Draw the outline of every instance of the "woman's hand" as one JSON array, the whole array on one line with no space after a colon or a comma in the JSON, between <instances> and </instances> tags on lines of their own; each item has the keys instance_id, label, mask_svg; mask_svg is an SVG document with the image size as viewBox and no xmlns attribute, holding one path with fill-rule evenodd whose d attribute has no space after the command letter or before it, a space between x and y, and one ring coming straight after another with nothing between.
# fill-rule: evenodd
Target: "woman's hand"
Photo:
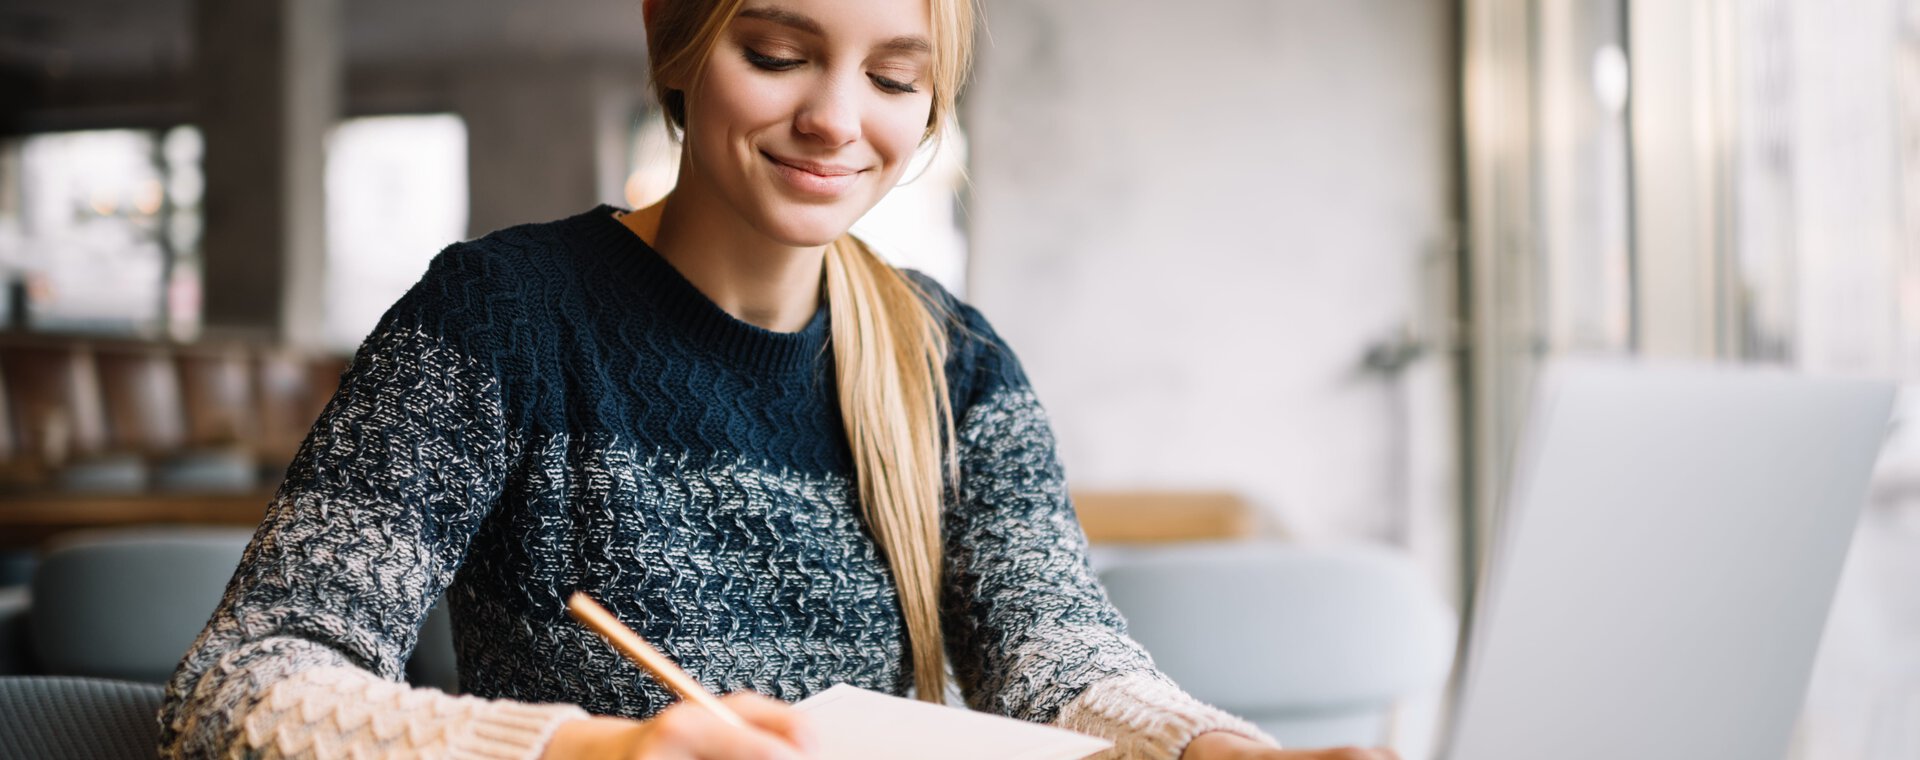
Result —
<instances>
[{"instance_id":1,"label":"woman's hand","mask_svg":"<svg viewBox=\"0 0 1920 760\"><path fill-rule=\"evenodd\" d=\"M736 692L720 699L752 727L745 730L733 726L707 709L683 701L645 721L597 716L562 724L542 754L541 760L806 760L818 743L803 715L783 702L749 692Z\"/></svg>"},{"instance_id":2,"label":"woman's hand","mask_svg":"<svg viewBox=\"0 0 1920 760\"><path fill-rule=\"evenodd\" d=\"M1191 742L1181 755L1181 760L1400 760L1399 755L1391 749L1380 748L1370 749L1350 747L1310 750L1294 750L1276 749L1230 733L1216 731L1202 734Z\"/></svg>"}]
</instances>

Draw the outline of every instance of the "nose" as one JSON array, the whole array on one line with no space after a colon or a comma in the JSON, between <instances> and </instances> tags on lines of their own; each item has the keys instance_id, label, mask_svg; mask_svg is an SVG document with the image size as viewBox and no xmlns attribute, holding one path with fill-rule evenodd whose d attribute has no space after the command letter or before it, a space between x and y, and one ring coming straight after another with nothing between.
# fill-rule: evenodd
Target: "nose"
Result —
<instances>
[{"instance_id":1,"label":"nose","mask_svg":"<svg viewBox=\"0 0 1920 760\"><path fill-rule=\"evenodd\" d=\"M847 85L842 76L824 77L802 102L793 120L796 131L821 143L826 147L838 147L855 141L860 135L860 117L857 99L858 88Z\"/></svg>"}]
</instances>

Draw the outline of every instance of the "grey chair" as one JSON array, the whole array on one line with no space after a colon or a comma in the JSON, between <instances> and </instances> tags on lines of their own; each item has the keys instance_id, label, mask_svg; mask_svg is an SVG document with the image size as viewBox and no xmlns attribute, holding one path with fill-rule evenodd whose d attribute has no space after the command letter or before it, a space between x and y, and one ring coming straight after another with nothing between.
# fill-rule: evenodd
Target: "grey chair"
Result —
<instances>
[{"instance_id":1,"label":"grey chair","mask_svg":"<svg viewBox=\"0 0 1920 760\"><path fill-rule=\"evenodd\" d=\"M252 532L242 529L141 528L78 532L57 538L46 552L32 580L29 624L32 648L41 673L160 683L168 678L217 605Z\"/></svg>"},{"instance_id":2,"label":"grey chair","mask_svg":"<svg viewBox=\"0 0 1920 760\"><path fill-rule=\"evenodd\" d=\"M17 676L0 678L0 757L42 760L148 760L155 756L158 733L157 715L163 696L159 685L85 678Z\"/></svg>"},{"instance_id":3,"label":"grey chair","mask_svg":"<svg viewBox=\"0 0 1920 760\"><path fill-rule=\"evenodd\" d=\"M59 538L48 549L33 579L30 605L25 616L36 673L162 683L170 676L215 609L251 536L251 529L130 528L76 533ZM457 682L449 624L442 603L430 614L407 670L410 682L455 691Z\"/></svg>"},{"instance_id":4,"label":"grey chair","mask_svg":"<svg viewBox=\"0 0 1920 760\"><path fill-rule=\"evenodd\" d=\"M0 676L34 674L28 629L29 596L25 584L0 587Z\"/></svg>"},{"instance_id":5,"label":"grey chair","mask_svg":"<svg viewBox=\"0 0 1920 760\"><path fill-rule=\"evenodd\" d=\"M1152 654L1160 668L1195 697L1253 721L1288 746L1375 745L1391 741L1390 720L1397 704L1439 688L1452 666L1457 617L1404 554L1373 546L1310 547L1271 543L1217 543L1138 550L1104 556L1100 576L1114 604L1127 619L1132 636Z\"/></svg>"}]
</instances>

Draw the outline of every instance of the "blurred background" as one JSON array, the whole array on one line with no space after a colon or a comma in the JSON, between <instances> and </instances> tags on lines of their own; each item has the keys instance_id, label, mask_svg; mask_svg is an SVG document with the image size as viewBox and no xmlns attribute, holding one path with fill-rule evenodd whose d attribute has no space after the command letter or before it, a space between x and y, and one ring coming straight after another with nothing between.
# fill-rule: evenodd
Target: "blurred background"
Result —
<instances>
[{"instance_id":1,"label":"blurred background","mask_svg":"<svg viewBox=\"0 0 1920 760\"><path fill-rule=\"evenodd\" d=\"M896 262L924 270L982 309L1019 353L1054 421L1081 517L1111 567L1190 541L1261 542L1304 552L1387 551L1453 619L1468 616L1536 370L1553 356L1594 353L1782 365L1810 372L1920 381L1920 0L1193 0L981 0L986 26L954 136L856 229ZM29 610L35 568L66 531L137 525L250 526L360 338L447 243L608 203L644 206L670 189L677 152L648 96L640 0L5 0L0 6L0 579L0 599ZM1794 744L1796 758L1887 760L1920 756L1920 483L1920 438L1898 423L1889 439L1824 640ZM1443 663L1398 682L1381 736L1412 758L1431 754L1447 702ZM51 670L27 631L0 640L0 661L22 673Z\"/></svg>"}]
</instances>

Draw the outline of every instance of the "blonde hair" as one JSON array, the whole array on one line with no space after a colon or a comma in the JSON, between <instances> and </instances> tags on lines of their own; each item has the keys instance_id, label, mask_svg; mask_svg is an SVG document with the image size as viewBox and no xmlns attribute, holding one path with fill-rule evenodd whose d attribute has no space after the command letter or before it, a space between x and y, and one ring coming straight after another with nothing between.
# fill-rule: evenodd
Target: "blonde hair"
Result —
<instances>
[{"instance_id":1,"label":"blonde hair","mask_svg":"<svg viewBox=\"0 0 1920 760\"><path fill-rule=\"evenodd\" d=\"M940 604L942 566L941 507L946 477L958 482L955 429L944 364L948 348L946 326L952 318L924 290L847 233L828 245L825 270L841 412L853 456L862 511L892 571L908 634L908 662L920 700L944 702L946 675ZM671 127L685 131L686 92L668 87L665 82L697 82L723 31L744 4L744 0L659 0L647 23L654 93ZM930 0L933 102L923 141L937 141L970 65L974 18L971 0Z\"/></svg>"}]
</instances>

